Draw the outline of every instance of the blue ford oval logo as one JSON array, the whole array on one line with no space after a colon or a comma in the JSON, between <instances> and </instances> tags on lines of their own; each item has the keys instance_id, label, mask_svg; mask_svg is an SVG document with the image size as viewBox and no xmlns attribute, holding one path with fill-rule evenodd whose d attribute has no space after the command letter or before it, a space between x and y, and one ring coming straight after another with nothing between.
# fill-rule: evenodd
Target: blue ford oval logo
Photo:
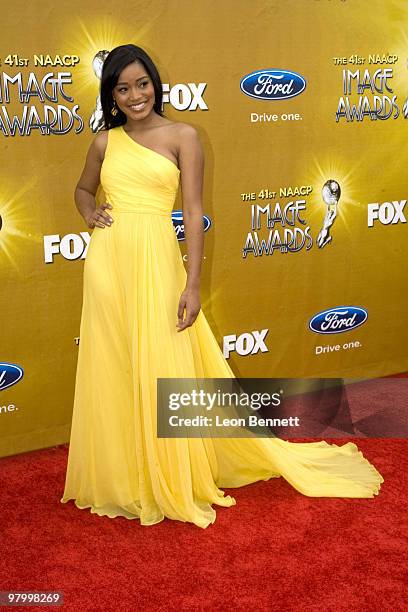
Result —
<instances>
[{"instance_id":1,"label":"blue ford oval logo","mask_svg":"<svg viewBox=\"0 0 408 612\"><path fill-rule=\"evenodd\" d=\"M256 98L266 100L275 100L292 98L303 92L306 87L306 81L303 76L291 71L275 69L270 69L266 70L261 70L248 74L241 79L240 88L246 95Z\"/></svg>"},{"instance_id":2,"label":"blue ford oval logo","mask_svg":"<svg viewBox=\"0 0 408 612\"><path fill-rule=\"evenodd\" d=\"M23 369L19 366L15 364L5 363L0 363L0 391L15 384L22 378L23 374Z\"/></svg>"},{"instance_id":3,"label":"blue ford oval logo","mask_svg":"<svg viewBox=\"0 0 408 612\"><path fill-rule=\"evenodd\" d=\"M185 240L184 224L183 219L183 215L182 210L177 210L172 212L172 220L173 224L176 234L178 240L181 241ZM211 225L211 221L208 216L204 215L203 217L204 229L204 233L209 229Z\"/></svg>"},{"instance_id":4,"label":"blue ford oval logo","mask_svg":"<svg viewBox=\"0 0 408 612\"><path fill-rule=\"evenodd\" d=\"M316 333L327 334L334 334L349 331L363 324L368 319L368 313L364 308L351 306L347 306L345 307L341 307L329 309L316 314L309 322L309 328Z\"/></svg>"}]
</instances>

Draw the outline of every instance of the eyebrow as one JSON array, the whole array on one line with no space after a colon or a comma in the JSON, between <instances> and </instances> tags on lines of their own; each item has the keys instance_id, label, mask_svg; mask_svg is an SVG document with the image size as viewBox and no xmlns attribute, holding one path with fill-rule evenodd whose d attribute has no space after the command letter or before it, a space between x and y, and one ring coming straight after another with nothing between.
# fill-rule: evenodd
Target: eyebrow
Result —
<instances>
[{"instance_id":1,"label":"eyebrow","mask_svg":"<svg viewBox=\"0 0 408 612\"><path fill-rule=\"evenodd\" d=\"M118 81L117 86L120 85L127 85L128 83L129 82L125 82L121 81L123 82L119 82ZM143 75L145 76L140 77L137 79L135 80L138 81L139 81L143 79L148 77L148 75Z\"/></svg>"}]
</instances>

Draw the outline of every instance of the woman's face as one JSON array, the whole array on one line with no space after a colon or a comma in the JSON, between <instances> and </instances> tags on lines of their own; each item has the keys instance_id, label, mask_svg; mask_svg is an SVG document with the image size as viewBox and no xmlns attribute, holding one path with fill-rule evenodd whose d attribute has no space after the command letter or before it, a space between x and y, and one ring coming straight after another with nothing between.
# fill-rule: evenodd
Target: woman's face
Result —
<instances>
[{"instance_id":1,"label":"woman's face","mask_svg":"<svg viewBox=\"0 0 408 612\"><path fill-rule=\"evenodd\" d=\"M143 65L139 62L135 61L130 64L120 73L117 84L114 88L112 93L118 107L130 120L138 120L144 118L152 111L155 100L155 94L152 81Z\"/></svg>"}]
</instances>

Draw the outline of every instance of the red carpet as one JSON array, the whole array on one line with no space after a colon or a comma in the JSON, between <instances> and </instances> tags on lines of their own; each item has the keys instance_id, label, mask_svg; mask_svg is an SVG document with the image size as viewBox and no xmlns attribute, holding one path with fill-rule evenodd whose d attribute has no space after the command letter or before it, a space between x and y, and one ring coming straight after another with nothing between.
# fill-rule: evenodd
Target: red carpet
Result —
<instances>
[{"instance_id":1,"label":"red carpet","mask_svg":"<svg viewBox=\"0 0 408 612\"><path fill-rule=\"evenodd\" d=\"M63 489L67 447L59 447L1 459L1 553L0 590L58 590L64 592L64 610L130 611L135 610L210 610L349 611L405 610L403 577L406 573L406 553L407 463L406 440L366 439L356 441L366 457L375 464L385 479L379 496L371 500L308 498L297 492L281 478L228 491L237 498L237 506L230 508L217 508L217 522L204 531L190 524L166 520L156 526L142 527L134 520L104 518L76 508L71 501L64 505L59 502ZM13 609L33 610L39 607Z\"/></svg>"}]
</instances>

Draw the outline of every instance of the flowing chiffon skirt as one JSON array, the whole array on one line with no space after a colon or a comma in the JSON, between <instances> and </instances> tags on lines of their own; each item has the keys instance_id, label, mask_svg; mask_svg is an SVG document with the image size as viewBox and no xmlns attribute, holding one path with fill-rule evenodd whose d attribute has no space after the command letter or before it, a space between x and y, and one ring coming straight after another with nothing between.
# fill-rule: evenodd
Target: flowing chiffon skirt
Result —
<instances>
[{"instance_id":1,"label":"flowing chiffon skirt","mask_svg":"<svg viewBox=\"0 0 408 612\"><path fill-rule=\"evenodd\" d=\"M176 331L178 301L187 279L171 217L171 212L178 186L179 170L168 158L133 141L121 127L110 130L101 179L114 222L111 227L94 228L85 261L82 314L71 435L63 503L73 500L77 507L103 516L139 519L142 525L151 525L168 518L192 523L203 528L214 522L216 515L213 505L232 506L236 500L221 489L238 487L261 480L283 477L298 491L307 496L324 497L373 498L379 491L383 478L352 442L340 446L324 442L292 443L275 438L157 438L156 387L158 377L203 378L234 378L202 310L192 326L181 332ZM274 486L271 482L270 495L274 496Z\"/></svg>"}]
</instances>

